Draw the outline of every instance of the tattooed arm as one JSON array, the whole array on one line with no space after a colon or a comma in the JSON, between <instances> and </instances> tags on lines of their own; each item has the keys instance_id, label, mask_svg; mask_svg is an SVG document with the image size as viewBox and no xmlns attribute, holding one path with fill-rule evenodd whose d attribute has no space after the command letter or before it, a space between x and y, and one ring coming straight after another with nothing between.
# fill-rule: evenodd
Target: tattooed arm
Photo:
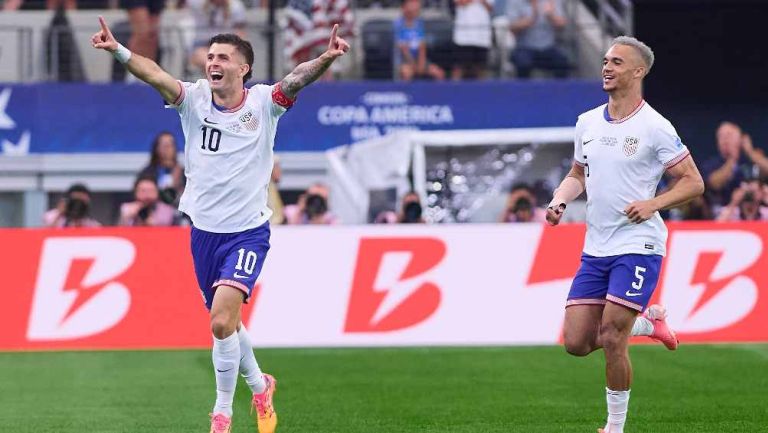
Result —
<instances>
[{"instance_id":1,"label":"tattooed arm","mask_svg":"<svg viewBox=\"0 0 768 433\"><path fill-rule=\"evenodd\" d=\"M335 24L332 30L327 51L315 59L300 64L280 82L282 92L290 99L295 98L299 91L323 75L336 58L343 56L350 48L349 44L343 39L337 36L338 24Z\"/></svg>"}]
</instances>

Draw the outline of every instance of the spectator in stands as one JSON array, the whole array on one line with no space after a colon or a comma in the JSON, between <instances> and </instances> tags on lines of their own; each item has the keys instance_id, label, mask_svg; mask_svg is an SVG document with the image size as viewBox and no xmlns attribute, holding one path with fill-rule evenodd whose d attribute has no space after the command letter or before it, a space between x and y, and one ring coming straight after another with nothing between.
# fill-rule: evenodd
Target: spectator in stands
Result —
<instances>
[{"instance_id":1,"label":"spectator in stands","mask_svg":"<svg viewBox=\"0 0 768 433\"><path fill-rule=\"evenodd\" d=\"M131 29L131 36L127 46L131 52L137 53L154 61L158 61L159 33L159 27L160 15L165 6L165 0L120 0L122 8L126 9ZM129 73L128 78L133 76Z\"/></svg>"},{"instance_id":2,"label":"spectator in stands","mask_svg":"<svg viewBox=\"0 0 768 433\"><path fill-rule=\"evenodd\" d=\"M411 191L404 196L402 200L401 209L397 219L398 223L425 223L422 213L423 211L419 195L415 192Z\"/></svg>"},{"instance_id":3,"label":"spectator in stands","mask_svg":"<svg viewBox=\"0 0 768 433\"><path fill-rule=\"evenodd\" d=\"M511 189L507 201L507 205L501 217L501 222L542 222L546 221L546 211L537 206L537 201L535 193L529 185L525 183L517 183Z\"/></svg>"},{"instance_id":4,"label":"spectator in stands","mask_svg":"<svg viewBox=\"0 0 768 433\"><path fill-rule=\"evenodd\" d=\"M510 24L510 30L516 35L516 46L511 56L512 63L516 66L517 77L529 79L534 68L552 72L556 78L563 78L567 76L569 68L569 62L565 54L557 44L557 33L568 24L563 12L562 0L507 0L507 14Z\"/></svg>"},{"instance_id":5,"label":"spectator in stands","mask_svg":"<svg viewBox=\"0 0 768 433\"><path fill-rule=\"evenodd\" d=\"M716 133L717 144L719 155L707 159L702 165L702 174L707 186L707 193L712 204L716 206L724 206L728 204L735 190L747 179L756 175L756 167L768 174L768 160L761 151L754 148L751 138L748 134L744 134L739 126L735 123L726 121L720 124Z\"/></svg>"},{"instance_id":6,"label":"spectator in stands","mask_svg":"<svg viewBox=\"0 0 768 433\"><path fill-rule=\"evenodd\" d=\"M281 224L285 223L284 205L279 192L278 186L281 176L281 169L279 157L275 154L274 158L270 184L268 190L268 207L272 210L273 214L270 218L270 224Z\"/></svg>"},{"instance_id":7,"label":"spectator in stands","mask_svg":"<svg viewBox=\"0 0 768 433\"><path fill-rule=\"evenodd\" d=\"M456 7L453 32L453 40L455 49L452 73L452 79L459 80L464 77L475 78L484 78L486 70L489 50L492 42L491 27L491 13L493 9L494 0L453 0Z\"/></svg>"},{"instance_id":8,"label":"spectator in stands","mask_svg":"<svg viewBox=\"0 0 768 433\"><path fill-rule=\"evenodd\" d=\"M145 175L137 178L134 184L134 201L122 204L120 210L120 216L119 225L124 226L171 226L176 224L176 209L169 205L160 201L158 187L154 177Z\"/></svg>"},{"instance_id":9,"label":"spectator in stands","mask_svg":"<svg viewBox=\"0 0 768 433\"><path fill-rule=\"evenodd\" d=\"M762 149L754 147L752 139L750 135L746 133L743 133L741 143L743 152L754 165L753 170L753 174L758 173L762 176L768 176L768 159Z\"/></svg>"},{"instance_id":10,"label":"spectator in stands","mask_svg":"<svg viewBox=\"0 0 768 433\"><path fill-rule=\"evenodd\" d=\"M338 36L348 40L354 37L355 24L353 10L349 0L288 0L283 12L284 20L281 20L284 58L290 60L288 69L292 69L299 64L313 59L321 55L328 47L327 29L338 23ZM348 59L341 58L334 62L320 80L332 80L335 75L340 75L344 69L349 68Z\"/></svg>"},{"instance_id":11,"label":"spectator in stands","mask_svg":"<svg viewBox=\"0 0 768 433\"><path fill-rule=\"evenodd\" d=\"M758 179L752 179L743 183L733 191L731 199L727 206L723 207L718 214L717 220L721 222L734 221L764 221L768 220L768 207L764 205L764 184Z\"/></svg>"},{"instance_id":12,"label":"spectator in stands","mask_svg":"<svg viewBox=\"0 0 768 433\"><path fill-rule=\"evenodd\" d=\"M234 33L246 40L245 28L246 26L245 7L241 0L185 0L195 24L195 35L189 58L189 64L198 73L204 76L210 38L220 33Z\"/></svg>"},{"instance_id":13,"label":"spectator in stands","mask_svg":"<svg viewBox=\"0 0 768 433\"><path fill-rule=\"evenodd\" d=\"M17 10L23 7L25 9L42 9L43 4L47 10L55 10L60 7L66 10L75 10L77 7L77 0L6 0L3 4L2 10L9 11Z\"/></svg>"},{"instance_id":14,"label":"spectator in stands","mask_svg":"<svg viewBox=\"0 0 768 433\"><path fill-rule=\"evenodd\" d=\"M44 225L48 227L98 227L102 225L90 216L91 193L85 185L77 183L70 186L65 195L58 203L56 207L50 210L44 214L43 219Z\"/></svg>"},{"instance_id":15,"label":"spectator in stands","mask_svg":"<svg viewBox=\"0 0 768 433\"><path fill-rule=\"evenodd\" d=\"M425 39L424 21L420 18L421 0L403 0L402 7L402 16L394 22L394 34L396 46L395 63L400 79L407 81L419 78L429 78L442 81L445 77L445 71L437 65L427 60L427 49Z\"/></svg>"},{"instance_id":16,"label":"spectator in stands","mask_svg":"<svg viewBox=\"0 0 768 433\"><path fill-rule=\"evenodd\" d=\"M152 177L155 181L160 192L160 197L162 201L168 204L175 204L183 191L185 182L184 169L183 165L179 163L175 138L170 132L165 131L158 134L153 141L151 151L150 163L140 171L139 177Z\"/></svg>"},{"instance_id":17,"label":"spectator in stands","mask_svg":"<svg viewBox=\"0 0 768 433\"><path fill-rule=\"evenodd\" d=\"M681 206L673 217L678 220L697 221L709 221L714 220L714 215L712 208L705 195L702 195Z\"/></svg>"},{"instance_id":18,"label":"spectator in stands","mask_svg":"<svg viewBox=\"0 0 768 433\"><path fill-rule=\"evenodd\" d=\"M308 224L335 224L337 221L336 217L329 211L328 202L329 192L327 187L320 183L316 183L308 188L299 198L297 204L285 206L284 211L286 223L295 225Z\"/></svg>"}]
</instances>

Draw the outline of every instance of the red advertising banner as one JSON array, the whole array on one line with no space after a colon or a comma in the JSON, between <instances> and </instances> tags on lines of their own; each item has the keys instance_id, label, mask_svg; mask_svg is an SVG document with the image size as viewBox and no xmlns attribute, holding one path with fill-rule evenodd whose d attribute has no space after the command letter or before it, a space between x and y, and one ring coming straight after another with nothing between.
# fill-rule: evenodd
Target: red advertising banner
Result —
<instances>
[{"instance_id":1,"label":"red advertising banner","mask_svg":"<svg viewBox=\"0 0 768 433\"><path fill-rule=\"evenodd\" d=\"M585 226L567 225L555 228L532 224L497 225L310 227L275 227L264 271L243 316L257 346L291 347L332 346L469 345L557 344L560 339L565 299L579 261ZM0 350L108 349L208 347L211 340L206 311L193 272L188 228L131 229L107 228L74 230L0 230L0 294ZM768 341L768 223L688 223L669 225L668 253L653 300L668 307L670 325L678 331L682 342Z\"/></svg>"}]
</instances>

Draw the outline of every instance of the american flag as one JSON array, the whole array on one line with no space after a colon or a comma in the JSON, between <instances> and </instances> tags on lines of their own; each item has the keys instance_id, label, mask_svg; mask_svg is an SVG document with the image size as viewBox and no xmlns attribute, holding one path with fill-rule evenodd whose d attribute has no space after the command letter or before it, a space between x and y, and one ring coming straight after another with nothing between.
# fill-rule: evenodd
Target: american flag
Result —
<instances>
[{"instance_id":1,"label":"american flag","mask_svg":"<svg viewBox=\"0 0 768 433\"><path fill-rule=\"evenodd\" d=\"M327 45L331 29L334 24L339 24L338 36L345 38L354 35L354 18L348 0L289 0L284 12L284 16L281 22L285 60L289 59L294 65L310 59L311 51L313 47L323 47Z\"/></svg>"}]
</instances>

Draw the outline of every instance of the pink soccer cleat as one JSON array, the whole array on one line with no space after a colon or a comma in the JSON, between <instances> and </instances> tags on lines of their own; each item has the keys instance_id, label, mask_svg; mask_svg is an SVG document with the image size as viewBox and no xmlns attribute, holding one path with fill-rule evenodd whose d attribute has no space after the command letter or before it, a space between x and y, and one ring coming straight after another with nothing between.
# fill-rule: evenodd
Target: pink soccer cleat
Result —
<instances>
[{"instance_id":1,"label":"pink soccer cleat","mask_svg":"<svg viewBox=\"0 0 768 433\"><path fill-rule=\"evenodd\" d=\"M670 329L666 321L667 314L665 307L655 304L649 307L643 315L652 323L654 328L653 332L649 337L664 344L667 349L672 350L677 350L679 343L679 341L674 331Z\"/></svg>"},{"instance_id":2,"label":"pink soccer cleat","mask_svg":"<svg viewBox=\"0 0 768 433\"><path fill-rule=\"evenodd\" d=\"M225 416L224 414L219 413L217 414L211 414L211 426L210 433L229 433L231 428L231 418Z\"/></svg>"},{"instance_id":3,"label":"pink soccer cleat","mask_svg":"<svg viewBox=\"0 0 768 433\"><path fill-rule=\"evenodd\" d=\"M264 392L260 394L253 394L252 407L256 412L256 419L257 429L259 433L274 433L277 423L277 415L274 409L273 398L276 388L276 381L273 376L267 374L263 374L266 384L266 388Z\"/></svg>"}]
</instances>

